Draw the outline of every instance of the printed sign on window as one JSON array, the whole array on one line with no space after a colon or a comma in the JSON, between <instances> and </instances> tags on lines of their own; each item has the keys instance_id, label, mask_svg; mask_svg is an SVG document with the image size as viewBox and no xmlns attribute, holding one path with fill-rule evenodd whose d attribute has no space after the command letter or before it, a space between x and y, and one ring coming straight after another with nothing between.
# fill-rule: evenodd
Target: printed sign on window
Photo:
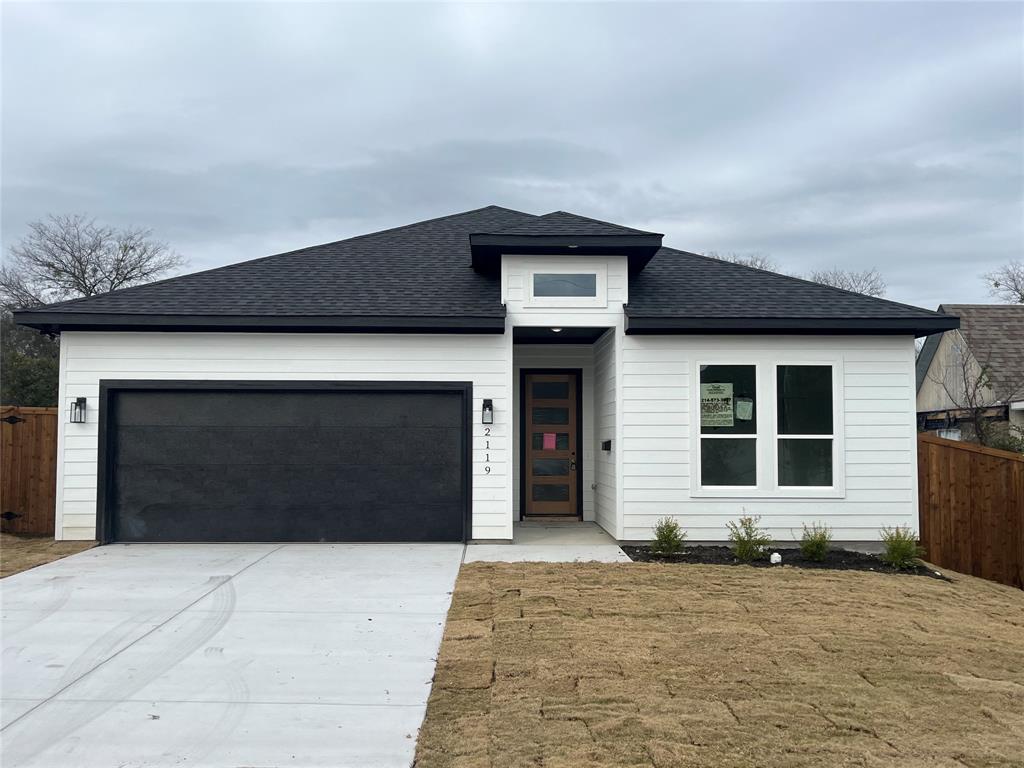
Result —
<instances>
[{"instance_id":1,"label":"printed sign on window","mask_svg":"<svg viewBox=\"0 0 1024 768\"><path fill-rule=\"evenodd\" d=\"M701 405L701 427L730 427L734 426L733 395L733 383L702 383L700 387Z\"/></svg>"}]
</instances>

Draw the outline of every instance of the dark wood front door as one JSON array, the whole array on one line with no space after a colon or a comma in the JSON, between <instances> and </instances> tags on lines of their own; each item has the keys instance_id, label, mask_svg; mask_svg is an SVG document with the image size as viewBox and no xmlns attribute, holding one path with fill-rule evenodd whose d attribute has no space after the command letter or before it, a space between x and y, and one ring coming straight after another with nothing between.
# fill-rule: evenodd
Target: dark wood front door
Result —
<instances>
[{"instance_id":1,"label":"dark wood front door","mask_svg":"<svg viewBox=\"0 0 1024 768\"><path fill-rule=\"evenodd\" d=\"M524 459L525 497L523 507L525 516L534 517L579 516L577 483L578 464L577 449L578 425L577 392L578 376L572 373L530 373L525 375Z\"/></svg>"}]
</instances>

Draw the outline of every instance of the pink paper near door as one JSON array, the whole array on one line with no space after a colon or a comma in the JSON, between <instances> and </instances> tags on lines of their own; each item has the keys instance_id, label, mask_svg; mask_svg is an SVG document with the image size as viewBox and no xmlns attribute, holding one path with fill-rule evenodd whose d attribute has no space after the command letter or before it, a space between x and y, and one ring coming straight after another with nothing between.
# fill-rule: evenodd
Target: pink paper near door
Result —
<instances>
[{"instance_id":1,"label":"pink paper near door","mask_svg":"<svg viewBox=\"0 0 1024 768\"><path fill-rule=\"evenodd\" d=\"M543 450L556 450L556 433L543 433L543 444L542 446Z\"/></svg>"}]
</instances>

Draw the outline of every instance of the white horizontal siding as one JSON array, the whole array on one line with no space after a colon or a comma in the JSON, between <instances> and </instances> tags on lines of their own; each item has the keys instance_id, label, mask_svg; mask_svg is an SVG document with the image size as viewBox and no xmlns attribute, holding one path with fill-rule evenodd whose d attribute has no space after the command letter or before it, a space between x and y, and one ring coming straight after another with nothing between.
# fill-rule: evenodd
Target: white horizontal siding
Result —
<instances>
[{"instance_id":1,"label":"white horizontal siding","mask_svg":"<svg viewBox=\"0 0 1024 768\"><path fill-rule=\"evenodd\" d=\"M106 379L401 381L467 381L473 383L473 537L478 538L511 539L511 518L509 500L512 403L508 383L511 377L510 345L504 335L415 335L191 333L117 333L69 332L61 335L60 400L65 414L70 400L83 395L90 400L87 424L59 424L57 538L86 539L95 537L99 381ZM494 400L495 422L491 427L490 450L484 450L484 428L478 419L484 397ZM485 458L489 454L490 473L485 473Z\"/></svg>"},{"instance_id":2,"label":"white horizontal siding","mask_svg":"<svg viewBox=\"0 0 1024 768\"><path fill-rule=\"evenodd\" d=\"M595 420L594 439L595 461L595 518L599 525L614 536L618 535L619 522L618 509L617 466L616 458L621 450L616 429L618 402L616 384L616 351L617 329L610 329L594 345L595 387ZM601 450L601 443L608 440L612 443L610 451Z\"/></svg>"},{"instance_id":3,"label":"white horizontal siding","mask_svg":"<svg viewBox=\"0 0 1024 768\"><path fill-rule=\"evenodd\" d=\"M502 256L502 295L511 324L517 326L566 326L614 327L622 325L622 306L628 302L628 265L626 256L551 256L543 257L506 254ZM604 275L604 294L598 297L600 306L582 306L570 300L563 305L558 305L558 299L544 299L544 306L531 306L528 282L530 271L543 268L570 269L584 273L589 271Z\"/></svg>"},{"instance_id":4,"label":"white horizontal siding","mask_svg":"<svg viewBox=\"0 0 1024 768\"><path fill-rule=\"evenodd\" d=\"M656 520L664 516L676 516L693 540L721 540L727 538L726 522L744 514L761 515L763 524L779 540L799 536L802 523L820 520L832 526L837 539L875 540L882 525L908 525L916 529L916 462L913 347L910 337L796 337L624 336L622 340L622 539L629 540L649 539ZM836 361L841 372L843 400L836 405L841 424L842 468L846 483L838 497L794 498L781 491L717 498L694 495L691 473L696 445L690 417L694 385L692 367L703 359L727 357L741 360L787 362ZM772 375L765 366L760 375Z\"/></svg>"}]
</instances>

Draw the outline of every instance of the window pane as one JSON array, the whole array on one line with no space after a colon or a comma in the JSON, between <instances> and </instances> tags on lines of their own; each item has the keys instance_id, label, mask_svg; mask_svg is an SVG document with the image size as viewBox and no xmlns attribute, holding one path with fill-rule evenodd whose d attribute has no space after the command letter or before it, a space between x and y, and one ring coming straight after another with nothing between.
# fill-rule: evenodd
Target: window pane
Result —
<instances>
[{"instance_id":1,"label":"window pane","mask_svg":"<svg viewBox=\"0 0 1024 768\"><path fill-rule=\"evenodd\" d=\"M756 439L739 439L701 439L701 486L756 486Z\"/></svg>"},{"instance_id":2,"label":"window pane","mask_svg":"<svg viewBox=\"0 0 1024 768\"><path fill-rule=\"evenodd\" d=\"M569 501L569 485L538 484L532 484L532 501Z\"/></svg>"},{"instance_id":3,"label":"window pane","mask_svg":"<svg viewBox=\"0 0 1024 768\"><path fill-rule=\"evenodd\" d=\"M756 368L752 365L701 365L700 382L700 408L701 432L705 434L757 434L756 393Z\"/></svg>"},{"instance_id":4,"label":"window pane","mask_svg":"<svg viewBox=\"0 0 1024 768\"><path fill-rule=\"evenodd\" d=\"M777 367L778 395L778 430L780 434L810 435L815 434L833 435L832 366L814 366L786 365Z\"/></svg>"},{"instance_id":5,"label":"window pane","mask_svg":"<svg viewBox=\"0 0 1024 768\"><path fill-rule=\"evenodd\" d=\"M833 484L832 439L779 439L779 486L829 486Z\"/></svg>"},{"instance_id":6,"label":"window pane","mask_svg":"<svg viewBox=\"0 0 1024 768\"><path fill-rule=\"evenodd\" d=\"M596 297L596 274L534 274L533 296L538 297Z\"/></svg>"},{"instance_id":7,"label":"window pane","mask_svg":"<svg viewBox=\"0 0 1024 768\"><path fill-rule=\"evenodd\" d=\"M569 433L544 433L534 432L532 435L532 448L536 450L569 450ZM545 440L545 434L554 435ZM551 441L555 443L551 447ZM547 442L547 447L544 446Z\"/></svg>"},{"instance_id":8,"label":"window pane","mask_svg":"<svg viewBox=\"0 0 1024 768\"><path fill-rule=\"evenodd\" d=\"M557 381L555 382L533 382L531 388L533 397L539 399L567 399L569 396L569 381Z\"/></svg>"},{"instance_id":9,"label":"window pane","mask_svg":"<svg viewBox=\"0 0 1024 768\"><path fill-rule=\"evenodd\" d=\"M532 474L536 476L567 476L569 473L570 459L534 459L532 463Z\"/></svg>"},{"instance_id":10,"label":"window pane","mask_svg":"<svg viewBox=\"0 0 1024 768\"><path fill-rule=\"evenodd\" d=\"M547 407L536 407L532 409L532 418L534 424L568 425L569 421L569 408Z\"/></svg>"}]
</instances>

